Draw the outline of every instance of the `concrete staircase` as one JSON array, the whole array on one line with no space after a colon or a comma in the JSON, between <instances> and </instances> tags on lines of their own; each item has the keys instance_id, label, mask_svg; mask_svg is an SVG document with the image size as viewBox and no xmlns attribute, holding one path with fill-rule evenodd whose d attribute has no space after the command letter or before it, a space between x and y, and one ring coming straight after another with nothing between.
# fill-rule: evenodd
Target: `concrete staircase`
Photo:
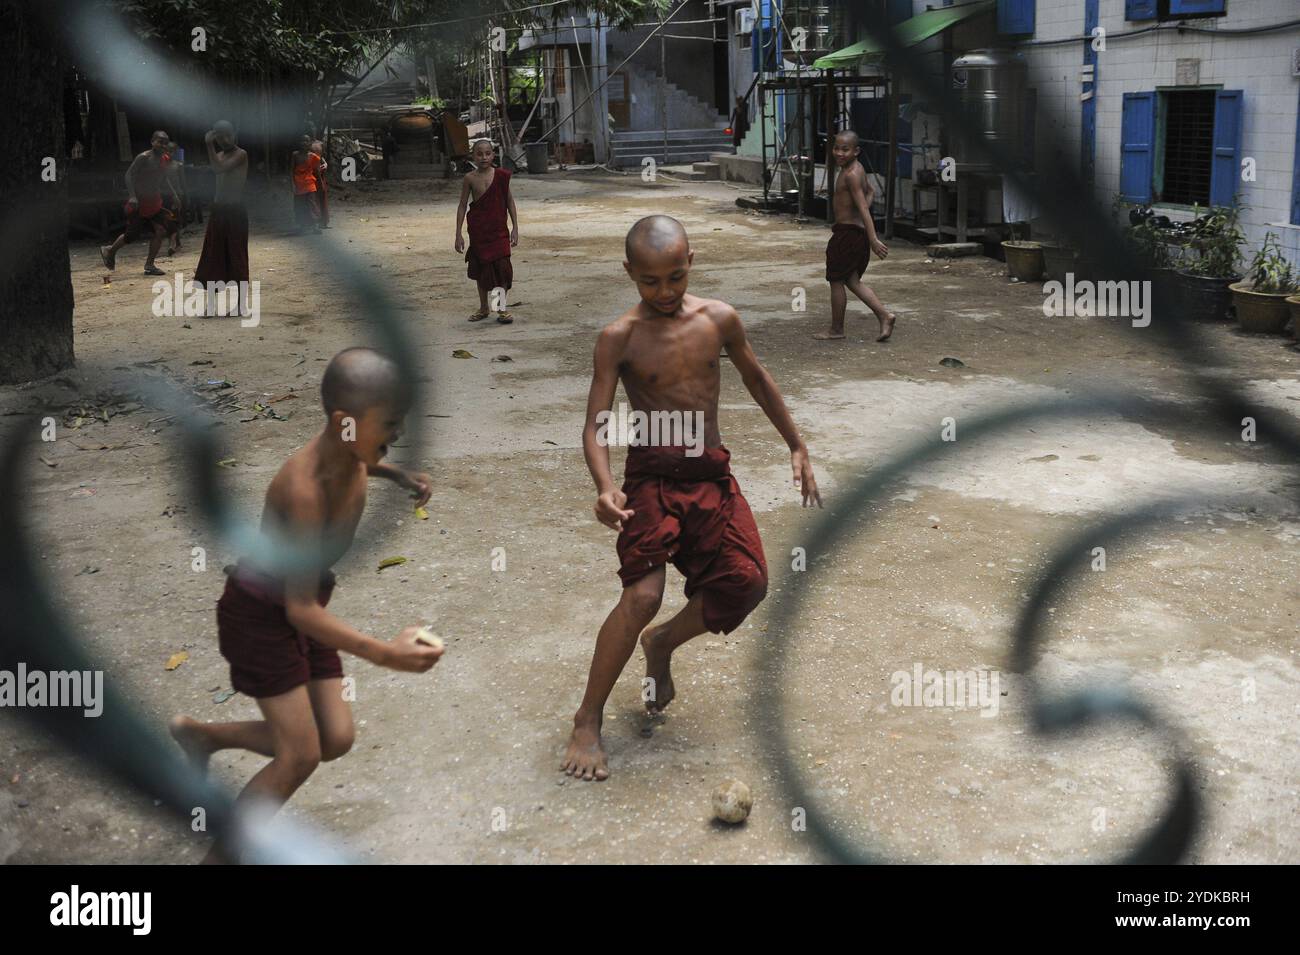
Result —
<instances>
[{"instance_id":1,"label":"concrete staircase","mask_svg":"<svg viewBox=\"0 0 1300 955\"><path fill-rule=\"evenodd\" d=\"M666 97L667 119L670 129L725 128L728 118L719 114L712 104L707 103L671 82L667 82L659 71L631 61L624 69L628 74L630 91L638 96L632 108L632 127L638 129L662 127L663 121L662 108Z\"/></svg>"},{"instance_id":2,"label":"concrete staircase","mask_svg":"<svg viewBox=\"0 0 1300 955\"><path fill-rule=\"evenodd\" d=\"M667 164L677 165L708 162L712 154L732 152L731 137L721 128L670 129L668 133L668 145ZM664 164L664 135L662 130L615 131L612 142L613 164L622 168L636 168L641 166L643 158L649 156L659 164Z\"/></svg>"}]
</instances>

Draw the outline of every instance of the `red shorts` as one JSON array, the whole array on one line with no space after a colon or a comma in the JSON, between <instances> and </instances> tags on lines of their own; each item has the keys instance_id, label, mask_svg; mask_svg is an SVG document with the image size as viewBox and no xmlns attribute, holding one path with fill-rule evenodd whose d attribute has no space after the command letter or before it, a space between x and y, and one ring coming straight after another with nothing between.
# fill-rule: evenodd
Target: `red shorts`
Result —
<instances>
[{"instance_id":1,"label":"red shorts","mask_svg":"<svg viewBox=\"0 0 1300 955\"><path fill-rule=\"evenodd\" d=\"M626 588L670 561L686 579L684 591L687 599L701 593L704 624L710 632L728 633L737 628L765 597L768 582L767 569L758 531L751 511L729 469L729 452L723 447L706 449L700 457L686 457L682 448L633 446L629 448L623 490L627 497L626 508L635 512L618 537L619 574Z\"/></svg>"},{"instance_id":2,"label":"red shorts","mask_svg":"<svg viewBox=\"0 0 1300 955\"><path fill-rule=\"evenodd\" d=\"M288 622L282 596L273 585L265 587L231 573L217 607L217 615L220 652L230 665L232 688L253 698L265 698L282 694L313 680L343 677L343 670L339 652L299 632ZM331 572L323 580L318 599L323 607L327 604L334 586L334 577Z\"/></svg>"}]
</instances>

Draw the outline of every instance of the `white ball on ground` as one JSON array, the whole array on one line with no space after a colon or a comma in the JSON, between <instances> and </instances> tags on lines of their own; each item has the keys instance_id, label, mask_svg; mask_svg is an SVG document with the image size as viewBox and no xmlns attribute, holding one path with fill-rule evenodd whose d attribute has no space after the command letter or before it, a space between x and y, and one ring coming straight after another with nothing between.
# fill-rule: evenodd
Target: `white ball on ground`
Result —
<instances>
[{"instance_id":1,"label":"white ball on ground","mask_svg":"<svg viewBox=\"0 0 1300 955\"><path fill-rule=\"evenodd\" d=\"M719 784L714 790L712 796L712 805L714 816L719 820L727 823L738 824L746 820L752 808L753 800L749 787L742 782L732 779Z\"/></svg>"}]
</instances>

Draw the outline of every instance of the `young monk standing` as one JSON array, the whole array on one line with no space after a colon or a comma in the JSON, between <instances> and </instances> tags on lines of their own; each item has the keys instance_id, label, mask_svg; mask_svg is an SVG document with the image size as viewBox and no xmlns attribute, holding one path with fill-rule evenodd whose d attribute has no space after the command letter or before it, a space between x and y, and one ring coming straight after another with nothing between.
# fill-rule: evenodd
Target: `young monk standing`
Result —
<instances>
[{"instance_id":1,"label":"young monk standing","mask_svg":"<svg viewBox=\"0 0 1300 955\"><path fill-rule=\"evenodd\" d=\"M164 158L169 140L166 131L155 131L151 137L151 148L135 157L125 175L129 197L125 208L127 220L125 231L110 245L100 247L101 260L110 271L115 270L115 255L126 243L147 234L149 238L149 245L144 271L147 275L164 275L163 271L156 267L155 258L168 231L169 218L163 204L162 189L166 175Z\"/></svg>"},{"instance_id":2,"label":"young monk standing","mask_svg":"<svg viewBox=\"0 0 1300 955\"><path fill-rule=\"evenodd\" d=\"M328 166L324 158L324 143L318 139L311 142L311 151L321 158L321 164L317 171L316 177L317 189L321 212L320 225L322 229L330 228L330 218L328 194L328 190L325 172Z\"/></svg>"},{"instance_id":3,"label":"young monk standing","mask_svg":"<svg viewBox=\"0 0 1300 955\"><path fill-rule=\"evenodd\" d=\"M317 175L325 166L322 158L311 150L312 138L305 134L300 141L299 148L292 154L292 181L294 193L294 207L296 231L300 233L309 230L319 234L321 213L319 201Z\"/></svg>"},{"instance_id":4,"label":"young monk standing","mask_svg":"<svg viewBox=\"0 0 1300 955\"><path fill-rule=\"evenodd\" d=\"M228 121L220 120L204 137L210 163L215 172L215 190L200 257L194 276L196 282L206 285L210 282L248 282L250 277L248 250L249 229L247 211L242 199L248 166L247 153L237 145L234 128ZM246 286L240 286L239 296L243 296Z\"/></svg>"},{"instance_id":5,"label":"young monk standing","mask_svg":"<svg viewBox=\"0 0 1300 955\"><path fill-rule=\"evenodd\" d=\"M465 176L457 212L455 251L465 253L468 277L476 281L479 295L479 310L470 317L471 322L481 321L489 315L488 295L495 289L501 289L497 321L507 325L514 320L505 309L504 292L512 287L513 273L510 256L519 239L516 207L509 186L511 175L509 171L493 166L494 150L490 141L481 138L473 146L470 154L476 168ZM468 224L469 248L467 252L461 230L464 224ZM467 204L472 194L473 201L467 212ZM507 214L511 225L507 232Z\"/></svg>"},{"instance_id":6,"label":"young monk standing","mask_svg":"<svg viewBox=\"0 0 1300 955\"><path fill-rule=\"evenodd\" d=\"M877 342L887 341L891 336L896 318L883 305L872 289L860 282L873 252L882 259L888 255L888 248L877 236L870 211L873 191L865 171L857 158L860 150L857 134L847 130L836 135L832 149L834 160L838 169L833 196L834 226L826 251L826 278L831 287L832 309L831 325L829 331L813 334L817 340L845 339L844 326L848 289L873 311L881 325Z\"/></svg>"},{"instance_id":7,"label":"young monk standing","mask_svg":"<svg viewBox=\"0 0 1300 955\"><path fill-rule=\"evenodd\" d=\"M194 763L204 770L214 751L242 748L271 758L239 794L238 803L260 800L281 805L310 777L320 761L338 758L349 750L355 738L351 710L343 695L341 650L398 671L425 672L437 662L443 651L418 640L417 627L407 627L388 643L360 632L325 609L336 581L330 568L348 550L365 506L368 477L384 477L410 490L420 505L429 500L432 478L381 463L390 445L398 439L408 399L395 362L368 348L348 348L333 357L322 377L321 396L327 417L322 431L285 462L270 484L264 503L262 532L271 544L308 552L311 565L285 575L242 559L231 571L217 609L219 649L230 665L232 688L255 698L264 718L260 721L205 724L180 715L171 721L170 732ZM225 861L215 846L205 861Z\"/></svg>"},{"instance_id":8,"label":"young monk standing","mask_svg":"<svg viewBox=\"0 0 1300 955\"><path fill-rule=\"evenodd\" d=\"M752 352L737 312L726 303L696 297L685 292L693 258L683 226L670 216L652 216L639 220L627 235L625 269L636 284L641 301L601 331L597 341L583 437L585 458L597 488L596 518L619 533L617 549L624 592L600 629L586 689L560 769L584 780L608 778L607 758L601 742L602 708L639 639L646 658L646 707L653 715L663 711L675 694L669 664L674 650L701 632L732 632L767 594L766 561L753 516L729 468L730 454L722 444L717 420L721 357L724 349L749 392L789 446L795 487L801 488L804 506L821 503L808 453L774 380ZM634 411L688 415L702 421L704 448L642 443L629 445L621 491L611 475L608 448L599 438L598 415L610 409L620 379ZM660 606L669 561L686 577L687 605L668 622L649 628Z\"/></svg>"}]
</instances>

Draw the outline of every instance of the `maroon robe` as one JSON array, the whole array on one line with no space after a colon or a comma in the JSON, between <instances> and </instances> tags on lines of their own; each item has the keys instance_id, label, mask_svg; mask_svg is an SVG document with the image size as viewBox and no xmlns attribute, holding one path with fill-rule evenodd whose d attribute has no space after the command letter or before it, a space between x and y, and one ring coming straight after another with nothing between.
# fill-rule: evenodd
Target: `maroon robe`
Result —
<instances>
[{"instance_id":1,"label":"maroon robe","mask_svg":"<svg viewBox=\"0 0 1300 955\"><path fill-rule=\"evenodd\" d=\"M510 171L497 167L488 189L471 204L466 216L466 224L469 237L469 247L465 256L468 277L476 281L479 288L488 291L498 287L509 290L512 285L513 273L510 258L511 249L508 222L508 208Z\"/></svg>"}]
</instances>

